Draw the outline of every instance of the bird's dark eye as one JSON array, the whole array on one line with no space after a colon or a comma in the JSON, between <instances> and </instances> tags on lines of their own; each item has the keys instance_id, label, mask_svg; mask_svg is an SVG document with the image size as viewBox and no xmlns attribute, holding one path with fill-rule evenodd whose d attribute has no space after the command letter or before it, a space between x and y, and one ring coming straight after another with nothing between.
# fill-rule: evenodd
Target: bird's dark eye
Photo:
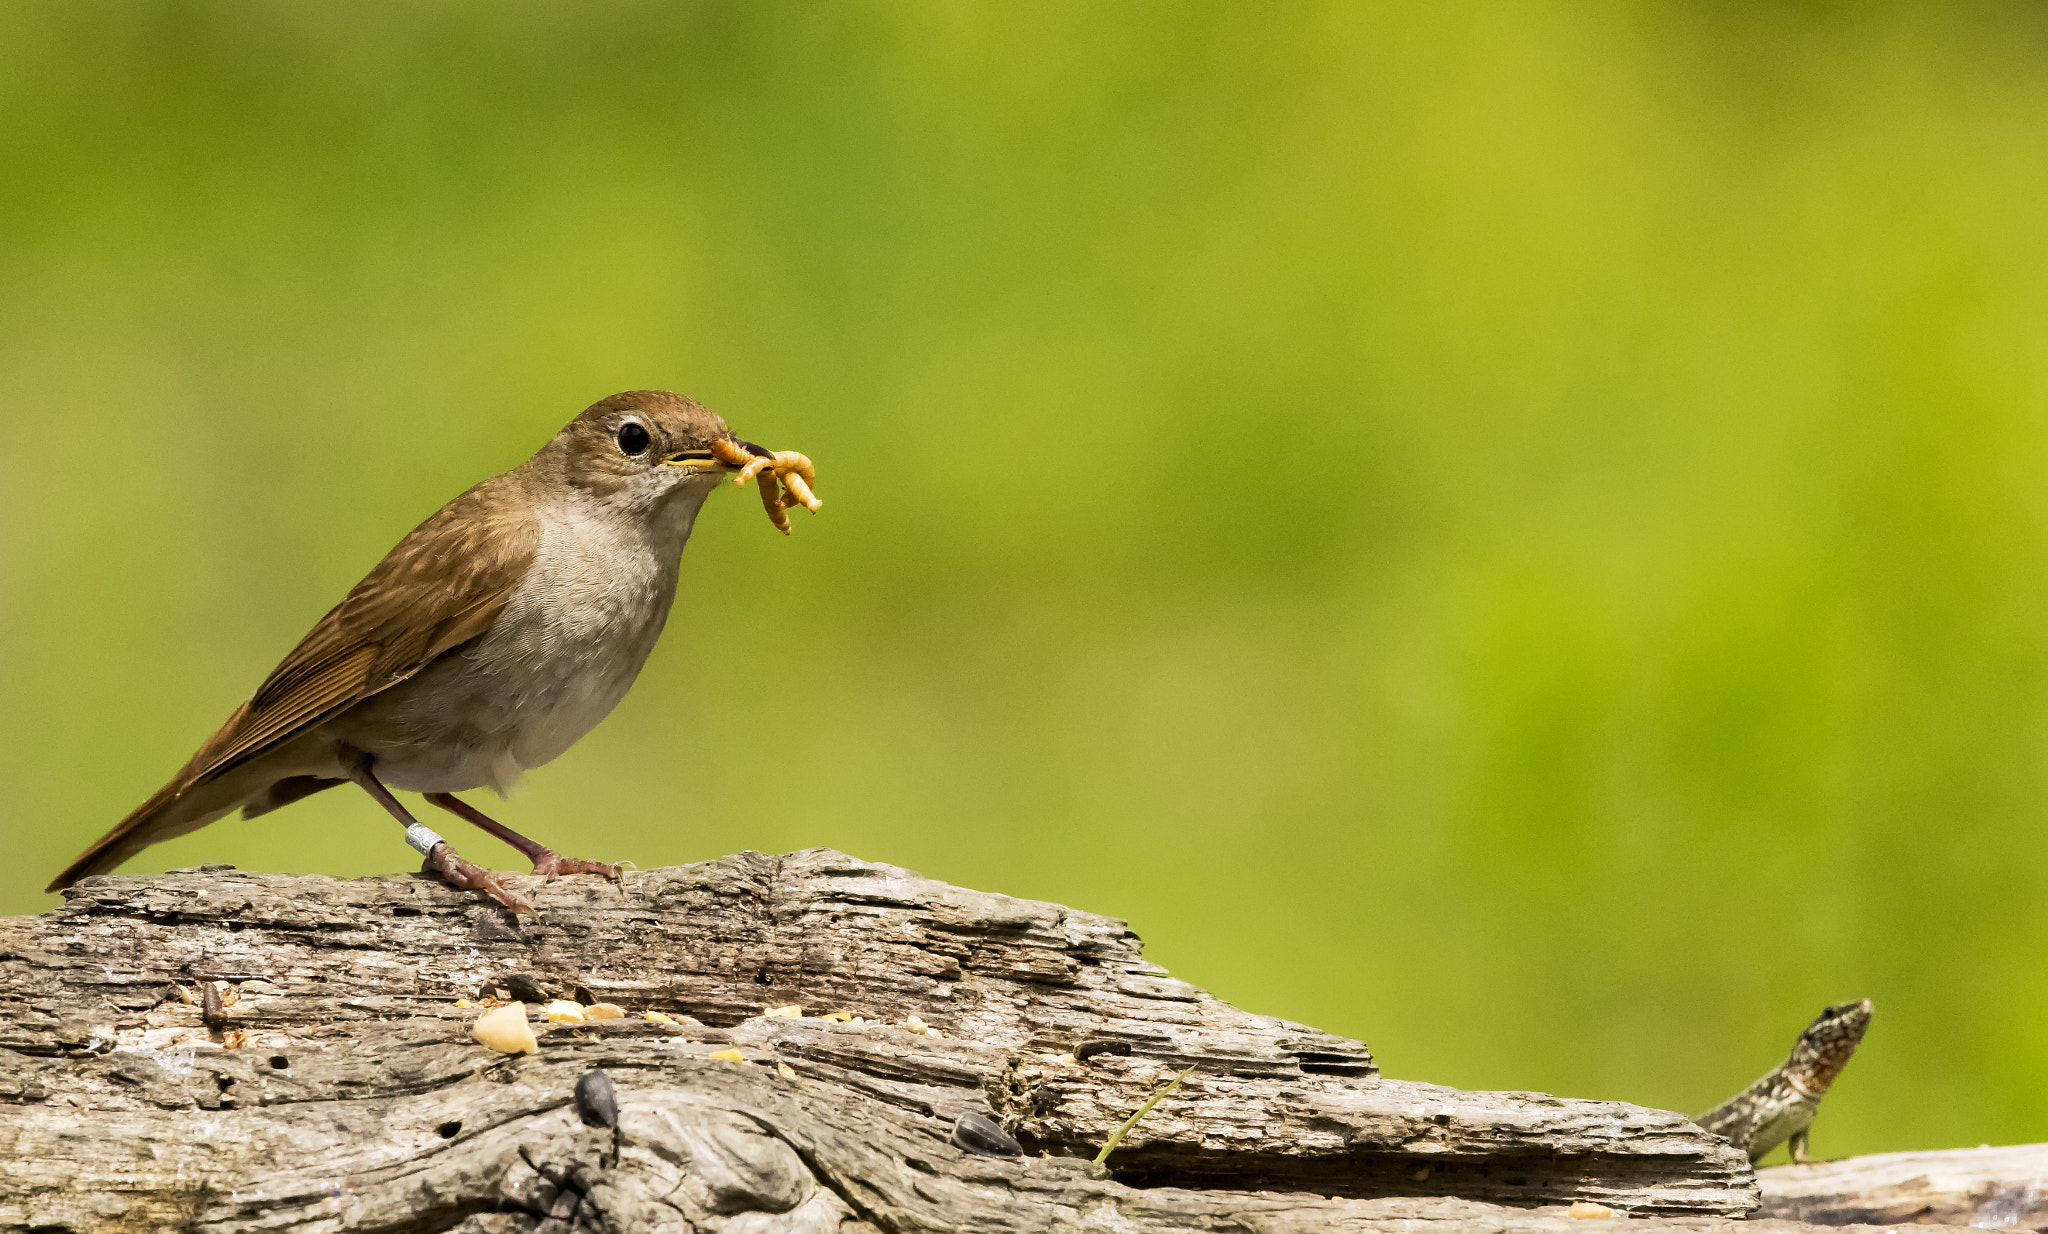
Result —
<instances>
[{"instance_id":1,"label":"bird's dark eye","mask_svg":"<svg viewBox=\"0 0 2048 1234\"><path fill-rule=\"evenodd\" d=\"M635 456L645 453L650 443L650 436L646 428L637 422L629 422L619 428L616 438L619 447L626 455Z\"/></svg>"}]
</instances>

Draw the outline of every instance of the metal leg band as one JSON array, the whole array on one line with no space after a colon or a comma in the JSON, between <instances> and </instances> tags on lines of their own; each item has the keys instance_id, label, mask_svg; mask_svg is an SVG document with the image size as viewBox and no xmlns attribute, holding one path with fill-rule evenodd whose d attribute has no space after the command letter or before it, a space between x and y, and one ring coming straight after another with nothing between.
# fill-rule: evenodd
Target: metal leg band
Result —
<instances>
[{"instance_id":1,"label":"metal leg band","mask_svg":"<svg viewBox=\"0 0 2048 1234\"><path fill-rule=\"evenodd\" d=\"M423 855L430 855L435 846L444 842L443 838L431 829L416 822L407 827L405 837L408 844Z\"/></svg>"}]
</instances>

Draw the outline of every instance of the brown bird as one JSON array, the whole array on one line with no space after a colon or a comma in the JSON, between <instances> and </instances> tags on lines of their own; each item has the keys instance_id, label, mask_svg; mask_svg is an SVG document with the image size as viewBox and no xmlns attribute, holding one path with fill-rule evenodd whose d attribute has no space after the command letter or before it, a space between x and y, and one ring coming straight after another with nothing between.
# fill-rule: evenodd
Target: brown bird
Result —
<instances>
[{"instance_id":1,"label":"brown bird","mask_svg":"<svg viewBox=\"0 0 2048 1234\"><path fill-rule=\"evenodd\" d=\"M787 532L783 507L800 502L815 510L808 460L792 452L774 453L734 438L720 417L691 399L661 391L631 391L606 398L581 413L527 462L460 495L410 533L325 616L173 779L52 880L49 891L108 870L154 843L190 832L237 809L249 819L344 782L356 782L407 828L407 841L426 856L423 868L459 888L483 890L515 911L531 911L493 873L466 860L405 810L390 790L409 790L519 849L542 876L593 872L617 878L612 864L567 858L491 819L452 794L488 786L503 794L527 771L559 756L610 712L631 686L663 628L675 594L680 557L703 501L724 476L757 477L771 517Z\"/></svg>"}]
</instances>

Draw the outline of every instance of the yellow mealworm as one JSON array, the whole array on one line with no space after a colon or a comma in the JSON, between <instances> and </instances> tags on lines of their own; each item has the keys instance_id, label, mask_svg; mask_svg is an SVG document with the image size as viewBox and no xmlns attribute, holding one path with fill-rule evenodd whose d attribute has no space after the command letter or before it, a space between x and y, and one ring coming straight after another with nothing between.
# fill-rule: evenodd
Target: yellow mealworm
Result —
<instances>
[{"instance_id":1,"label":"yellow mealworm","mask_svg":"<svg viewBox=\"0 0 2048 1234\"><path fill-rule=\"evenodd\" d=\"M737 443L731 440L721 439L713 442L710 447L711 454L719 461L731 467L743 467L754 457Z\"/></svg>"},{"instance_id":2,"label":"yellow mealworm","mask_svg":"<svg viewBox=\"0 0 2048 1234\"><path fill-rule=\"evenodd\" d=\"M812 493L805 481L805 477L794 471L781 475L782 482L791 497L797 502L815 512L823 503Z\"/></svg>"},{"instance_id":3,"label":"yellow mealworm","mask_svg":"<svg viewBox=\"0 0 2048 1234\"><path fill-rule=\"evenodd\" d=\"M786 535L791 533L791 527L783 506L775 477L771 473L761 475L758 485L766 511L774 525Z\"/></svg>"},{"instance_id":4,"label":"yellow mealworm","mask_svg":"<svg viewBox=\"0 0 2048 1234\"><path fill-rule=\"evenodd\" d=\"M798 503L815 512L823 504L809 486L815 479L815 467L805 455L792 451L777 451L766 457L755 455L735 441L719 440L711 443L710 452L720 462L737 469L732 483L742 486L750 479L757 479L764 507L774 525L786 535L792 530L785 511Z\"/></svg>"}]
</instances>

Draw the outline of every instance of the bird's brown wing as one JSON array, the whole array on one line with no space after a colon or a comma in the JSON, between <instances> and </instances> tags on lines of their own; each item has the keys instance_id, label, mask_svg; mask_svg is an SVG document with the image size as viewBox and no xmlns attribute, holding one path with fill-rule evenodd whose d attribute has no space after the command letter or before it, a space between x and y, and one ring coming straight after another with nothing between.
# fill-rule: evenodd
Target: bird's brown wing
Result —
<instances>
[{"instance_id":1,"label":"bird's brown wing","mask_svg":"<svg viewBox=\"0 0 2048 1234\"><path fill-rule=\"evenodd\" d=\"M466 492L410 533L297 646L188 764L180 778L187 786L215 776L290 739L363 698L408 679L440 655L487 632L530 567L538 548L539 530L533 517L507 514L485 484Z\"/></svg>"},{"instance_id":2,"label":"bird's brown wing","mask_svg":"<svg viewBox=\"0 0 2048 1234\"><path fill-rule=\"evenodd\" d=\"M327 614L172 780L96 842L48 886L53 891L113 867L155 841L193 829L234 808L190 791L296 736L361 699L409 678L437 657L487 632L530 567L539 547L539 528L533 517L507 514L501 486L518 482L512 472L467 491L407 535L343 601Z\"/></svg>"}]
</instances>

